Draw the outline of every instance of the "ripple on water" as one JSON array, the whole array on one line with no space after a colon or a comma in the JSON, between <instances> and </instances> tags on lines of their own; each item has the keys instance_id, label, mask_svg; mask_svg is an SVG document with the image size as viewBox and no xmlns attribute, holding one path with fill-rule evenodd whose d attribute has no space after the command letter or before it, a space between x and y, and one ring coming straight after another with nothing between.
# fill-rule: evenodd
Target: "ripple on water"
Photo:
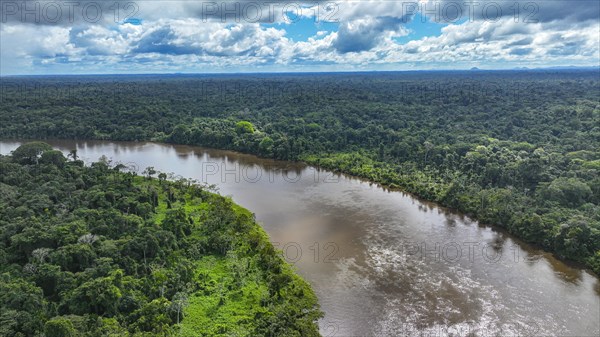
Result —
<instances>
[{"instance_id":1,"label":"ripple on water","mask_svg":"<svg viewBox=\"0 0 600 337\"><path fill-rule=\"evenodd\" d=\"M449 266L419 259L391 247L380 244L369 244L367 263L377 277L373 282L379 286L381 291L390 293L381 314L370 334L377 336L544 336L560 335L565 329L551 320L533 320L525 315L514 312L504 305L499 291L492 286L472 276L471 270L457 265ZM512 322L507 324L498 322Z\"/></svg>"}]
</instances>

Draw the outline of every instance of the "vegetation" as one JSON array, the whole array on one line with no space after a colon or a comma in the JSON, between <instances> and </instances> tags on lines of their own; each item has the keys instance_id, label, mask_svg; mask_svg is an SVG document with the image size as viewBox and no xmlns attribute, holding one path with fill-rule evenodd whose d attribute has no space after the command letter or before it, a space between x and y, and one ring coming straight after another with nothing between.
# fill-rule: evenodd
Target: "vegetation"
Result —
<instances>
[{"instance_id":1,"label":"vegetation","mask_svg":"<svg viewBox=\"0 0 600 337\"><path fill-rule=\"evenodd\" d=\"M78 336L318 336L317 319L321 317L316 297L307 283L297 276L273 247L251 213L232 203L230 199L215 194L189 180L169 181L166 174L159 174L159 180L151 177L158 173L149 168L145 177L129 172L125 166L102 160L87 167L79 160L69 160L46 144L37 142L22 145L9 156L0 156L0 335L8 337L33 336L59 337Z\"/></svg>"},{"instance_id":2,"label":"vegetation","mask_svg":"<svg viewBox=\"0 0 600 337\"><path fill-rule=\"evenodd\" d=\"M4 102L0 111L0 138L41 138L52 137L77 139L152 140L230 149L281 159L298 160L362 177L393 187L398 187L422 197L462 211L486 223L502 226L512 233L561 257L583 263L600 272L600 83L598 70L449 72L224 76L163 76L10 78L3 81Z\"/></svg>"}]
</instances>

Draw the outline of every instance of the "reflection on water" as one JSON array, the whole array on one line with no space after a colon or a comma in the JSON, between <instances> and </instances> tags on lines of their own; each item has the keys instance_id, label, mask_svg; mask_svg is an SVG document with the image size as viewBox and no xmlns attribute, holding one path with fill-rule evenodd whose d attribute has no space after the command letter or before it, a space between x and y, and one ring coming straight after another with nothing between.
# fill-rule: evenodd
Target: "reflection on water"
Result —
<instances>
[{"instance_id":1,"label":"reflection on water","mask_svg":"<svg viewBox=\"0 0 600 337\"><path fill-rule=\"evenodd\" d=\"M275 244L314 287L326 316L320 323L324 336L361 336L368 335L391 336L451 336L599 336L600 286L597 278L588 272L558 261L550 255L520 242L501 230L477 223L464 216L422 201L403 193L301 164L262 159L232 152L193 147L146 143L50 141L63 152L77 148L79 156L86 161L93 161L104 155L116 162L135 164L139 173L150 165L159 170L217 185L221 194L233 196L234 201L252 210ZM18 146L18 142L0 142L0 153L6 154Z\"/></svg>"}]
</instances>

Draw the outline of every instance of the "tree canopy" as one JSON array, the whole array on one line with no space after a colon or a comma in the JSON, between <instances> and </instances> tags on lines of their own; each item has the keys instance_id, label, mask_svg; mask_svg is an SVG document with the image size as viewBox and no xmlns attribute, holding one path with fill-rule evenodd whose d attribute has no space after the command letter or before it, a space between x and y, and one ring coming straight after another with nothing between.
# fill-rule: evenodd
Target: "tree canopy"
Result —
<instances>
[{"instance_id":1,"label":"tree canopy","mask_svg":"<svg viewBox=\"0 0 600 337\"><path fill-rule=\"evenodd\" d=\"M534 71L426 72L291 75L165 76L76 77L46 78L7 78L1 84L5 97L0 113L0 138L47 138L134 140L151 140L235 150L277 159L300 160L329 169L353 174L394 188L400 188L424 198L459 210L487 223L502 226L512 233L562 257L586 264L598 272L600 216L600 78L598 70L538 70ZM561 228L574 222L583 224L581 235L569 234ZM40 197L29 201L31 208L42 207L47 201ZM587 249L574 251L563 248L574 242ZM30 164L39 154L20 156Z\"/></svg>"},{"instance_id":2,"label":"tree canopy","mask_svg":"<svg viewBox=\"0 0 600 337\"><path fill-rule=\"evenodd\" d=\"M296 274L273 247L251 213L190 180L182 179L176 181L160 180L123 171L121 165L104 161L85 166L78 160L67 160L60 151L55 151L47 144L37 142L22 145L9 156L0 156L0 335L8 337L36 336L59 337L78 336L318 336L317 320L322 315L311 287Z\"/></svg>"}]
</instances>

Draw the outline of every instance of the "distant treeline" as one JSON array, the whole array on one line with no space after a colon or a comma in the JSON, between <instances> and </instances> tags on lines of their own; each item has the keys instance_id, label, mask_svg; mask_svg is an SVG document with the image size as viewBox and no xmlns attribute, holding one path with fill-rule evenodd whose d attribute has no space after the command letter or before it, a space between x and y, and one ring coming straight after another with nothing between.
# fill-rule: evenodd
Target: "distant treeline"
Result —
<instances>
[{"instance_id":1,"label":"distant treeline","mask_svg":"<svg viewBox=\"0 0 600 337\"><path fill-rule=\"evenodd\" d=\"M594 70L552 71L431 72L301 75L158 76L5 78L2 82L2 104L0 112L0 137L132 140L152 140L236 150L279 159L298 160L367 178L386 185L397 187L469 214L484 222L501 226L523 239L565 258L586 264L600 274L600 73Z\"/></svg>"}]
</instances>

